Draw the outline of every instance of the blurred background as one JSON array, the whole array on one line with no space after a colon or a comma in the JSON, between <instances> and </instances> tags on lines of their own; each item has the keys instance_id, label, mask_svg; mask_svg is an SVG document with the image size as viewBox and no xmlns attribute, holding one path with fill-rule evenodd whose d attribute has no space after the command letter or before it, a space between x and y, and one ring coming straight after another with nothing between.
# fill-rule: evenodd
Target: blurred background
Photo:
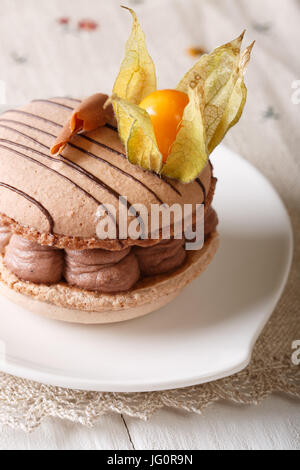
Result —
<instances>
[{"instance_id":1,"label":"blurred background","mask_svg":"<svg viewBox=\"0 0 300 470\"><path fill-rule=\"evenodd\" d=\"M255 39L256 43L246 79L248 90L248 101L239 125L230 131L226 142L262 170L272 180L292 212L299 204L299 151L300 69L299 49L300 29L300 0L124 0L124 4L135 9L146 35L148 47L157 68L159 88L173 88L201 54L239 35L243 29L247 30L244 42L245 47ZM123 56L125 44L131 30L131 15L120 7L120 0L0 0L0 46L1 58L0 79L5 86L8 107L20 105L34 98L64 96L83 97L99 91L110 93Z\"/></svg>"}]
</instances>

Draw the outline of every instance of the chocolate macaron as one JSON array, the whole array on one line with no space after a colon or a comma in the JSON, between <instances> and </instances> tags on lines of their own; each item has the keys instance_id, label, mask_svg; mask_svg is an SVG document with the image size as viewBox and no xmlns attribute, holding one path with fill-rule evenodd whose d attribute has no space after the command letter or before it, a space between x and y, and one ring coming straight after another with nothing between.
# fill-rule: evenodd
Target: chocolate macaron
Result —
<instances>
[{"instance_id":1,"label":"chocolate macaron","mask_svg":"<svg viewBox=\"0 0 300 470\"><path fill-rule=\"evenodd\" d=\"M82 100L67 98L55 98L47 100L36 100L21 108L8 111L0 116L0 240L1 253L0 268L0 283L2 293L18 304L47 317L70 322L97 323L121 321L146 314L168 303L192 280L204 270L214 256L218 245L217 218L211 206L216 182L211 164L207 164L197 180L187 185L142 169L128 161L116 127L108 117L101 127L67 138L62 155L51 155L50 151ZM97 224L99 220L99 207L114 207L117 221L120 209L120 195L127 206L134 206L141 203L150 211L154 204L178 205L183 208L185 204L204 204L206 222L205 245L198 251L186 251L184 240L165 240L161 237L100 239L97 233ZM136 218L138 214L130 214L128 223Z\"/></svg>"}]
</instances>

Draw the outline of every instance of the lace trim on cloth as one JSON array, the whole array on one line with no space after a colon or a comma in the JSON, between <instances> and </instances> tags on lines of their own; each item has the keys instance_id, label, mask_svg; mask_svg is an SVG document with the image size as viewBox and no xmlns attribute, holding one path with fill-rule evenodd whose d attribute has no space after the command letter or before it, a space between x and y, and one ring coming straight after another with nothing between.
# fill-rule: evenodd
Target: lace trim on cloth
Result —
<instances>
[{"instance_id":1,"label":"lace trim on cloth","mask_svg":"<svg viewBox=\"0 0 300 470\"><path fill-rule=\"evenodd\" d=\"M297 308L290 308L288 315L284 313L291 293L286 292L255 348L251 363L245 370L233 376L210 383L186 388L160 392L138 393L107 393L76 391L44 385L0 373L0 425L7 425L13 428L31 432L38 427L45 418L52 417L68 420L88 426L93 426L102 415L110 412L114 412L144 419L148 418L159 409L165 407L177 408L191 412L200 413L209 405L222 399L241 404L257 404L273 392L283 392L300 398L300 366L293 365L291 358L292 354L291 344L295 339L295 333L300 331L300 318Z\"/></svg>"}]
</instances>

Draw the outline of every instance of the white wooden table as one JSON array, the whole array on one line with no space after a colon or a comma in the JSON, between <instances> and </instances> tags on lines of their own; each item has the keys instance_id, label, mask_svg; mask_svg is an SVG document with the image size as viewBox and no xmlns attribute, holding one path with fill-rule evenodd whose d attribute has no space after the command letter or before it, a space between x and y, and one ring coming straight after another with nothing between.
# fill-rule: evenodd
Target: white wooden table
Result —
<instances>
[{"instance_id":1,"label":"white wooden table","mask_svg":"<svg viewBox=\"0 0 300 470\"><path fill-rule=\"evenodd\" d=\"M110 91L119 66L130 27L130 17L119 9L120 0L85 0L54 0L41 2L37 0L3 0L0 22L1 43L10 45L1 51L2 68L0 78L7 83L7 98L10 106L25 102L38 96L86 96L97 91ZM299 79L295 66L298 56L297 42L299 10L297 1L282 2L271 0L260 1L212 0L207 1L191 0L129 0L124 3L136 8L147 35L148 44L158 69L160 88L172 87L191 65L191 58L184 52L188 47L198 45L210 49L232 37L245 27L248 31L247 40L257 39L256 65L248 73L248 89L252 97L248 105L248 118L234 134L237 140L244 126L256 128L261 125L261 114L266 108L276 125L280 108L284 117L296 110L289 106L292 80ZM219 403L206 410L202 416L163 409L147 422L115 415L103 417L94 429L89 429L70 423L48 420L31 435L7 429L0 432L0 449L230 449L300 449L300 402L286 397L272 396L258 406L237 406L226 403ZM263 139L251 146L252 138L240 138L238 149L246 156L252 156L252 162L260 162ZM92 33L78 31L75 24L86 16L100 23L100 28ZM266 147L275 135L279 139L283 132L273 133L271 125L265 127ZM282 156L289 150L289 141L277 141L277 153ZM269 56L273 62L278 55L276 74L272 73L272 68L265 65ZM65 16L71 23L66 27L56 21ZM89 66L82 67L82 56ZM290 125L289 136L294 128ZM297 130L295 117L295 136Z\"/></svg>"},{"instance_id":2,"label":"white wooden table","mask_svg":"<svg viewBox=\"0 0 300 470\"><path fill-rule=\"evenodd\" d=\"M0 450L7 450L95 450L183 450L210 449L217 450L221 449L256 450L300 450L300 401L281 395L274 395L257 406L238 406L223 402L218 403L207 409L201 416L174 410L161 410L147 422L132 418L116 415L109 415L101 418L95 428L86 428L80 425L54 420L46 420L39 429L30 434L5 428L0 434Z\"/></svg>"}]
</instances>

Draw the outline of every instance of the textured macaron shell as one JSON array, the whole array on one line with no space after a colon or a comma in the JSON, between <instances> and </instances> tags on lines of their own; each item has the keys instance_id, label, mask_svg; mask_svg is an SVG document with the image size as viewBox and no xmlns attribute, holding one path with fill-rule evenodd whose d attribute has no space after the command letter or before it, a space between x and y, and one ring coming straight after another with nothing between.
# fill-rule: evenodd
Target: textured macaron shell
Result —
<instances>
[{"instance_id":1,"label":"textured macaron shell","mask_svg":"<svg viewBox=\"0 0 300 470\"><path fill-rule=\"evenodd\" d=\"M31 228L42 234L54 233L62 236L89 239L97 238L96 232L98 207L102 204L115 206L118 216L118 195L126 196L129 204L144 204L150 213L151 204L201 204L211 188L212 174L211 166L207 165L201 174L198 181L185 185L175 181L165 180L154 174L129 163L116 130L110 127L103 127L84 135L73 137L71 144L66 147L61 157L51 157L49 151L61 128L70 117L74 108L80 100L65 98L54 98L50 100L37 100L20 109L8 111L0 116L0 214L7 216L21 226Z\"/></svg>"}]
</instances>

